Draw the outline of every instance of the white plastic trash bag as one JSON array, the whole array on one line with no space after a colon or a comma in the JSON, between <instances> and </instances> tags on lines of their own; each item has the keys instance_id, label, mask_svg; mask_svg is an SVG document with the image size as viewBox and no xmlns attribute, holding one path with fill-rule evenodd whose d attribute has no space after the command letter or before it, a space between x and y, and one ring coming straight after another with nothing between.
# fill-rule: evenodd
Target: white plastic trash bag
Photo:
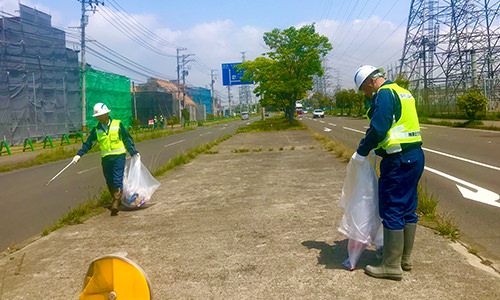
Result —
<instances>
[{"instance_id":1,"label":"white plastic trash bag","mask_svg":"<svg viewBox=\"0 0 500 300\"><path fill-rule=\"evenodd\" d=\"M124 186L123 191L122 204L130 208L137 208L148 202L155 191L160 185L160 184L151 174L141 161L139 156L134 155L130 160L129 164L126 166L124 176Z\"/></svg>"},{"instance_id":2,"label":"white plastic trash bag","mask_svg":"<svg viewBox=\"0 0 500 300\"><path fill-rule=\"evenodd\" d=\"M344 209L344 214L341 220L338 230L349 238L348 247L348 258L343 264L351 270L355 269L358 259L367 246L372 245L379 247L383 246L383 229L378 209L378 179L374 168L367 158L362 162L351 160L347 166L347 170L341 196L339 202L339 206Z\"/></svg>"}]
</instances>

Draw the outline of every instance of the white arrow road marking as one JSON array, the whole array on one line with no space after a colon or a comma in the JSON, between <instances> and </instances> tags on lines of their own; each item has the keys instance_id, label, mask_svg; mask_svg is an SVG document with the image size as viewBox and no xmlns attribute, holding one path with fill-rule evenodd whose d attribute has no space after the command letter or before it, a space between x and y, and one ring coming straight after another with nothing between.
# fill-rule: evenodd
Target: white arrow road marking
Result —
<instances>
[{"instance_id":1,"label":"white arrow road marking","mask_svg":"<svg viewBox=\"0 0 500 300\"><path fill-rule=\"evenodd\" d=\"M174 142L163 146L166 147L173 146L173 145L184 142L186 140L182 140L175 142Z\"/></svg>"},{"instance_id":2,"label":"white arrow road marking","mask_svg":"<svg viewBox=\"0 0 500 300\"><path fill-rule=\"evenodd\" d=\"M336 126L336 124L331 123L327 123L331 126Z\"/></svg>"},{"instance_id":3,"label":"white arrow road marking","mask_svg":"<svg viewBox=\"0 0 500 300\"><path fill-rule=\"evenodd\" d=\"M452 176L437 170L428 167L424 167L426 170L446 178L473 189L473 191L465 187L456 184L457 187L462 194L464 198L498 207L500 207L500 203L496 201L500 199L500 197L498 194L480 187L473 184Z\"/></svg>"},{"instance_id":4,"label":"white arrow road marking","mask_svg":"<svg viewBox=\"0 0 500 300\"><path fill-rule=\"evenodd\" d=\"M326 127L324 127L324 131L327 132L333 131L329 128L327 127Z\"/></svg>"},{"instance_id":5,"label":"white arrow road marking","mask_svg":"<svg viewBox=\"0 0 500 300\"><path fill-rule=\"evenodd\" d=\"M78 176L79 175L92 170L95 169L99 168L98 167L94 167L92 168L87 169L77 172Z\"/></svg>"}]
</instances>

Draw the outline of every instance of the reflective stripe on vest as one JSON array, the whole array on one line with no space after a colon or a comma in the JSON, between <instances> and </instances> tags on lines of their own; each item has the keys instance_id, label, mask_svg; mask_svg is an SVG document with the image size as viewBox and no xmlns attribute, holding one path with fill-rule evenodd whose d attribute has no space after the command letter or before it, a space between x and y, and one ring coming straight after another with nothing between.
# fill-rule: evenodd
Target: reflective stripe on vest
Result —
<instances>
[{"instance_id":1,"label":"reflective stripe on vest","mask_svg":"<svg viewBox=\"0 0 500 300\"><path fill-rule=\"evenodd\" d=\"M97 129L97 138L100 146L101 152L101 157L104 157L108 155L115 155L119 154L126 153L125 145L119 136L120 120L112 120L109 128L108 135L103 129Z\"/></svg>"},{"instance_id":2,"label":"reflective stripe on vest","mask_svg":"<svg viewBox=\"0 0 500 300\"><path fill-rule=\"evenodd\" d=\"M375 149L383 148L387 154L391 154L401 152L402 150L401 144L408 143L420 142L422 141L420 133L420 129L415 104L415 100L409 91L400 87L394 83L390 84L384 85L378 90L378 92L383 89L388 89L392 91L395 96L396 94L401 104L401 118L396 122L395 117L393 114L393 123L384 140L378 144L378 145Z\"/></svg>"}]
</instances>

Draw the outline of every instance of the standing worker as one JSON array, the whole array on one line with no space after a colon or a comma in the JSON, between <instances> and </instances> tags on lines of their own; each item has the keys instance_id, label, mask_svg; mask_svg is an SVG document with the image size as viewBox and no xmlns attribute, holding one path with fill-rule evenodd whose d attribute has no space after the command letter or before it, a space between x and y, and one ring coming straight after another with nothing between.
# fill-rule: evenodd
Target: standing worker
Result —
<instances>
[{"instance_id":1,"label":"standing worker","mask_svg":"<svg viewBox=\"0 0 500 300\"><path fill-rule=\"evenodd\" d=\"M111 209L111 216L115 216L118 214L123 188L123 177L126 159L126 149L131 156L140 155L136 149L132 138L123 125L120 120L114 120L109 117L109 110L105 104L101 103L97 103L94 107L94 112L93 116L100 122L92 130L86 141L73 159L74 164L78 162L82 156L95 146L98 141L101 153L103 171L109 191L113 198Z\"/></svg>"},{"instance_id":2,"label":"standing worker","mask_svg":"<svg viewBox=\"0 0 500 300\"><path fill-rule=\"evenodd\" d=\"M370 122L370 126L360 144L352 159L356 161L363 161L372 149L382 158L380 166L380 176L378 184L379 204L379 212L384 228L384 242L382 263L377 266L368 265L365 270L367 274L374 277L402 280L403 271L410 271L412 267L410 256L412 251L418 217L415 212L418 200L417 191L418 183L424 168L425 157L421 148L422 142L415 104L415 100L409 91L384 78L381 69L366 65L359 68L355 74L354 79L357 90L362 90L367 97L371 99L371 104L367 112L367 116Z\"/></svg>"}]
</instances>

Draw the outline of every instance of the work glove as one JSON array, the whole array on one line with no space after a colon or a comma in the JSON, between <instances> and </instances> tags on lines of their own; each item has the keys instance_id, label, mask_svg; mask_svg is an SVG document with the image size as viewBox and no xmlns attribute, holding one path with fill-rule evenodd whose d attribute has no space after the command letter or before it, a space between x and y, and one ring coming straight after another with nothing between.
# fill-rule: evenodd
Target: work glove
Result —
<instances>
[{"instance_id":1,"label":"work glove","mask_svg":"<svg viewBox=\"0 0 500 300\"><path fill-rule=\"evenodd\" d=\"M357 151L352 155L351 160L352 161L358 163L363 163L366 159L367 161L367 157L365 156L360 155Z\"/></svg>"},{"instance_id":2,"label":"work glove","mask_svg":"<svg viewBox=\"0 0 500 300\"><path fill-rule=\"evenodd\" d=\"M79 163L77 162L80 160L81 156L79 155L75 155L72 161L73 164Z\"/></svg>"},{"instance_id":3,"label":"work glove","mask_svg":"<svg viewBox=\"0 0 500 300\"><path fill-rule=\"evenodd\" d=\"M140 159L140 154L137 152L138 153L134 154L134 158L135 157Z\"/></svg>"}]
</instances>

